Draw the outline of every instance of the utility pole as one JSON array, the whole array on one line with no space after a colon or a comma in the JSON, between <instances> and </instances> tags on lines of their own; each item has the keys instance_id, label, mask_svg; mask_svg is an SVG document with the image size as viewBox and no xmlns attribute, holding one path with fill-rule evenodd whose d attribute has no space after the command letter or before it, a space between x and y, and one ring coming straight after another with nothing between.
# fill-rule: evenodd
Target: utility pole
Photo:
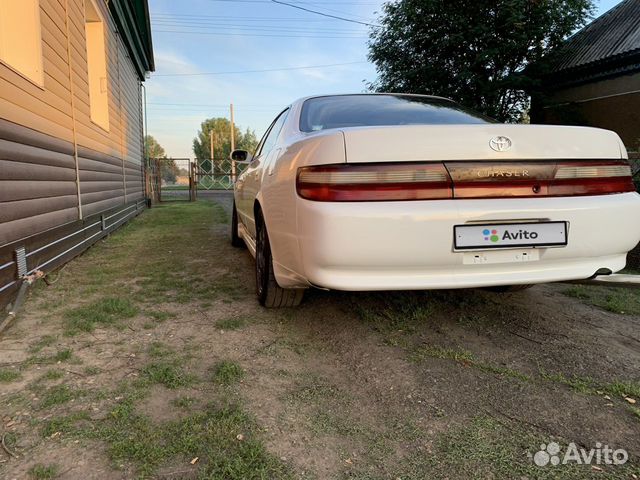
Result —
<instances>
[{"instance_id":1,"label":"utility pole","mask_svg":"<svg viewBox=\"0 0 640 480\"><path fill-rule=\"evenodd\" d=\"M213 176L214 170L214 142L215 136L213 128L210 132L210 156L211 160L210 165L210 172ZM213 177L212 180L213 182Z\"/></svg>"},{"instance_id":2,"label":"utility pole","mask_svg":"<svg viewBox=\"0 0 640 480\"><path fill-rule=\"evenodd\" d=\"M231 152L235 151L235 134L234 111L234 107L232 102L230 105L230 112L231 134ZM236 180L236 163L233 159L231 162L231 180L234 184Z\"/></svg>"}]
</instances>

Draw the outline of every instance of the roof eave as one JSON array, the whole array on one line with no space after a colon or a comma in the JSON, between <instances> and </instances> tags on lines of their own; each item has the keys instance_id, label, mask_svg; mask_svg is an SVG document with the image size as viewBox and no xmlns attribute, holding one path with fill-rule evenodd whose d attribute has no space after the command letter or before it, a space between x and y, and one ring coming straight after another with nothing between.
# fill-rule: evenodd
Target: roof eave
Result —
<instances>
[{"instance_id":1,"label":"roof eave","mask_svg":"<svg viewBox=\"0 0 640 480\"><path fill-rule=\"evenodd\" d=\"M640 50L636 50L623 55L609 58L605 60L551 73L543 76L541 81L546 88L553 88L566 87L603 80L609 78L640 72Z\"/></svg>"}]
</instances>

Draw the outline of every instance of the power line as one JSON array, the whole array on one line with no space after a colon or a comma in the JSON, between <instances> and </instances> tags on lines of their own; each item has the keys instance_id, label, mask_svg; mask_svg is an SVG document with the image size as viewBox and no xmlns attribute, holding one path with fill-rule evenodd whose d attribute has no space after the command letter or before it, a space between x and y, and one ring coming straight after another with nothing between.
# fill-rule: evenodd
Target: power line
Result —
<instances>
[{"instance_id":1,"label":"power line","mask_svg":"<svg viewBox=\"0 0 640 480\"><path fill-rule=\"evenodd\" d=\"M240 33L204 32L193 31L175 30L154 30L154 33L168 33L191 34L222 36L237 36L260 37L289 38L306 38L329 39L362 39L369 38L366 36L353 36L307 35L263 34Z\"/></svg>"},{"instance_id":2,"label":"power line","mask_svg":"<svg viewBox=\"0 0 640 480\"><path fill-rule=\"evenodd\" d=\"M334 20L330 18L311 18L305 17L304 19L300 17L265 17L243 16L210 15L180 14L152 14L152 21L163 20L174 20L181 21L182 19L189 20L206 20L208 19L222 21L234 21L267 22L302 22L306 23L311 22L330 22ZM270 1L265 3L271 3Z\"/></svg>"},{"instance_id":3,"label":"power line","mask_svg":"<svg viewBox=\"0 0 640 480\"><path fill-rule=\"evenodd\" d=\"M312 10L295 4L289 3L279 0L271 0L271 2L277 4L286 6L326 17L344 21L363 25L373 27L381 27L380 25L364 22L335 15L324 13L316 10Z\"/></svg>"},{"instance_id":4,"label":"power line","mask_svg":"<svg viewBox=\"0 0 640 480\"><path fill-rule=\"evenodd\" d=\"M286 67L266 69L247 70L239 71L214 72L202 73L186 73L164 74L153 74L152 77L173 76L196 76L219 75L235 74L254 73L300 70L309 69L328 68L333 67L350 65L368 63L367 61L357 61L353 62L306 66Z\"/></svg>"},{"instance_id":5,"label":"power line","mask_svg":"<svg viewBox=\"0 0 640 480\"><path fill-rule=\"evenodd\" d=\"M272 32L282 32L283 30L288 33L315 33L338 34L360 34L367 33L363 31L321 27L317 28L311 27L312 28L296 27L285 27L274 25L266 25L260 26L244 24L235 24L215 22L178 21L158 20L153 24L163 28L178 28L182 27L192 29L203 29L207 27L212 27L219 31L221 29L229 29Z\"/></svg>"},{"instance_id":6,"label":"power line","mask_svg":"<svg viewBox=\"0 0 640 480\"><path fill-rule=\"evenodd\" d=\"M331 4L348 5L379 5L375 2L365 2L331 1L327 1L323 0L322 4L323 3ZM214 2L221 2L244 3L270 3L270 0L208 0ZM296 1L291 3L302 4L316 5L319 3L317 2Z\"/></svg>"}]
</instances>

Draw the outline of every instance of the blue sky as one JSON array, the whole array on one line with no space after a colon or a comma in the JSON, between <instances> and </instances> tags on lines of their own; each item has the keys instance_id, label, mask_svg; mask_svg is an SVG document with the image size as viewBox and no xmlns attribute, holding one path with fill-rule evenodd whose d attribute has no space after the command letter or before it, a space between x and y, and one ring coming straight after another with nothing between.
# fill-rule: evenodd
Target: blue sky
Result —
<instances>
[{"instance_id":1,"label":"blue sky","mask_svg":"<svg viewBox=\"0 0 640 480\"><path fill-rule=\"evenodd\" d=\"M276 114L291 101L309 94L359 92L366 88L365 81L375 80L375 68L366 61L367 26L336 20L265 0L150 0L156 67L156 71L146 83L148 112L148 133L155 136L170 157L192 157L191 144L202 120L209 117L229 115L229 103L234 102L236 124L242 128L251 127L260 136ZM374 22L383 0L285 0L302 7L367 23ZM317 68L235 74L204 75L210 73L302 67L315 65L334 65ZM601 0L596 2L599 15L616 4L618 0Z\"/></svg>"}]
</instances>

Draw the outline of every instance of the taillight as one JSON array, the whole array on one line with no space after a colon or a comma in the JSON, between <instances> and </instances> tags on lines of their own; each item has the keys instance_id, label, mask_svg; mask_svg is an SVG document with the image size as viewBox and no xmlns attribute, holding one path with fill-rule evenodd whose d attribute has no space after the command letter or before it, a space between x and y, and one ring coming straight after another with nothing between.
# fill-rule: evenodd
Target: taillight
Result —
<instances>
[{"instance_id":1,"label":"taillight","mask_svg":"<svg viewBox=\"0 0 640 480\"><path fill-rule=\"evenodd\" d=\"M567 162L558 164L553 182L549 188L549 195L555 196L574 195L591 195L630 192L635 190L630 166L625 162L591 162L571 163Z\"/></svg>"},{"instance_id":2,"label":"taillight","mask_svg":"<svg viewBox=\"0 0 640 480\"><path fill-rule=\"evenodd\" d=\"M448 199L453 198L452 184L450 176L442 163L391 163L387 164L365 164L351 165L347 164L304 167L299 169L297 177L297 191L302 198L318 201L378 201Z\"/></svg>"},{"instance_id":3,"label":"taillight","mask_svg":"<svg viewBox=\"0 0 640 480\"><path fill-rule=\"evenodd\" d=\"M630 166L624 161L568 161L453 162L437 163L406 163L346 164L306 167L298 169L297 182L297 191L302 198L318 201L381 201L404 200L462 199L572 196L620 193L635 191Z\"/></svg>"}]
</instances>

